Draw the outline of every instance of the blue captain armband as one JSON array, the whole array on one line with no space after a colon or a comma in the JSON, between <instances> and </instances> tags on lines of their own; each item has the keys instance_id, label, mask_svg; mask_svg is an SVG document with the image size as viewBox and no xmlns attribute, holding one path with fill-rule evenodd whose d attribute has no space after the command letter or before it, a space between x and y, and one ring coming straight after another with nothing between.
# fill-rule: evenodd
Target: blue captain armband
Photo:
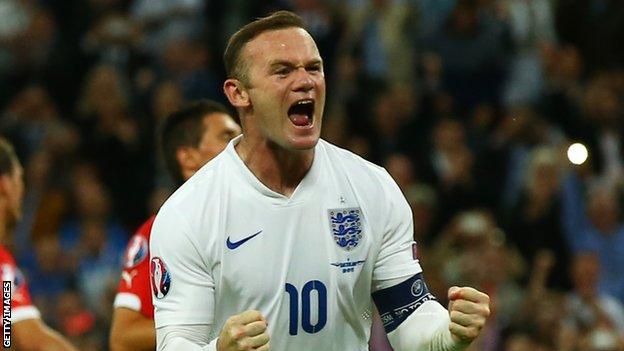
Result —
<instances>
[{"instance_id":1,"label":"blue captain armband","mask_svg":"<svg viewBox=\"0 0 624 351\"><path fill-rule=\"evenodd\" d=\"M422 273L418 273L400 284L371 293L378 310L385 330L388 334L393 331L426 301L435 300L435 297L430 293L426 284Z\"/></svg>"}]
</instances>

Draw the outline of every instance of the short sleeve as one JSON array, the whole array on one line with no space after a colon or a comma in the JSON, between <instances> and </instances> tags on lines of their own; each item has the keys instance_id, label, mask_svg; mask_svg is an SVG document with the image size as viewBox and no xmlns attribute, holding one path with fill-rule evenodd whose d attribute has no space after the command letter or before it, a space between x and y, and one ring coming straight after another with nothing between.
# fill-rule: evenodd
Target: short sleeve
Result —
<instances>
[{"instance_id":1,"label":"short sleeve","mask_svg":"<svg viewBox=\"0 0 624 351\"><path fill-rule=\"evenodd\" d=\"M376 291L396 284L422 271L420 264L414 256L413 222L411 210L400 189L388 173L384 171L381 181L384 192L385 211L382 218L385 222L382 240L373 271L372 290Z\"/></svg>"},{"instance_id":2,"label":"short sleeve","mask_svg":"<svg viewBox=\"0 0 624 351\"><path fill-rule=\"evenodd\" d=\"M12 259L4 259L0 264L0 269L3 281L3 291L10 288L11 304L11 322L16 323L24 320L41 318L38 310L33 304L29 292L28 285L21 271L16 267L14 261ZM5 284L9 284L11 286L5 286Z\"/></svg>"},{"instance_id":3,"label":"short sleeve","mask_svg":"<svg viewBox=\"0 0 624 351\"><path fill-rule=\"evenodd\" d=\"M124 265L119 282L117 294L114 303L115 308L122 307L131 309L141 313L146 317L152 319L154 315L150 282L150 272L149 245L148 240L153 222L153 217L141 227L130 240L127 246L124 257Z\"/></svg>"},{"instance_id":4,"label":"short sleeve","mask_svg":"<svg viewBox=\"0 0 624 351\"><path fill-rule=\"evenodd\" d=\"M201 250L194 238L194 234L181 212L174 207L165 205L157 216L152 229L150 241L151 258L150 263L150 275L152 290L152 299L154 306L154 316L156 328L171 325L196 324L212 324L214 309L214 281L206 263L202 257Z\"/></svg>"}]
</instances>

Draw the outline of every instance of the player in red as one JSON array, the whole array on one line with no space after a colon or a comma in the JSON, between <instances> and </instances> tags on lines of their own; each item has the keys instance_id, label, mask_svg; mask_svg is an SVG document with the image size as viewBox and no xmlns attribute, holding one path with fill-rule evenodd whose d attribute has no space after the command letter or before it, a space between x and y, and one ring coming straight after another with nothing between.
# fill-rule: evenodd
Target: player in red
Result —
<instances>
[{"instance_id":1,"label":"player in red","mask_svg":"<svg viewBox=\"0 0 624 351\"><path fill-rule=\"evenodd\" d=\"M162 134L161 145L168 170L176 182L178 186L192 176L197 170L223 150L230 140L241 133L241 129L223 105L204 99L170 115L165 122ZM154 314L150 284L149 263L149 238L154 216L151 216L139 229L129 242L124 258L124 265L114 306L114 313L110 339L110 349L114 351L133 350L156 350L155 328L153 318Z\"/></svg>"},{"instance_id":2,"label":"player in red","mask_svg":"<svg viewBox=\"0 0 624 351\"><path fill-rule=\"evenodd\" d=\"M51 329L42 321L39 311L32 303L26 281L17 266L12 255L4 246L0 244L0 272L3 281L3 288L8 288L4 283L10 281L11 303L11 336L10 341L3 337L3 348L15 347L20 350L77 350L59 334ZM0 238L5 238L12 230L21 216L21 211L24 189L23 170L11 144L0 136Z\"/></svg>"}]
</instances>

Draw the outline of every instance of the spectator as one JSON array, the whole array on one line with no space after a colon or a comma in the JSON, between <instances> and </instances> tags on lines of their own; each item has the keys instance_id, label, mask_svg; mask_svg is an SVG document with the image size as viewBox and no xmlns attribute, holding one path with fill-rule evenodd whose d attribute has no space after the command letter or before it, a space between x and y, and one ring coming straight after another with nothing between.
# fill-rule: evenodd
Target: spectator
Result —
<instances>
[{"instance_id":1,"label":"spectator","mask_svg":"<svg viewBox=\"0 0 624 351\"><path fill-rule=\"evenodd\" d=\"M59 233L60 243L63 251L68 252L74 267L78 287L84 295L85 302L90 310L102 315L111 309L101 303L107 288L110 284L114 285L119 274L121 259L129 234L120 224L115 215L111 212L110 197L103 184L98 178L93 165L83 164L75 167L72 176L73 202L76 206L74 214L65 222Z\"/></svg>"},{"instance_id":2,"label":"spectator","mask_svg":"<svg viewBox=\"0 0 624 351\"><path fill-rule=\"evenodd\" d=\"M513 48L513 53L510 59L510 76L507 82L503 99L506 106L536 103L541 95L544 86L543 75L543 63L542 56L544 51L548 50L556 44L554 20L554 16L550 1L546 0L504 0L501 5L504 9L511 36Z\"/></svg>"},{"instance_id":3,"label":"spectator","mask_svg":"<svg viewBox=\"0 0 624 351\"><path fill-rule=\"evenodd\" d=\"M503 82L503 61L506 54L504 43L504 29L503 25L491 17L480 15L482 7L477 0L458 0L444 27L425 44L427 50L437 53L441 57L443 86L452 94L460 107L470 109L479 102L486 101L497 101L499 91Z\"/></svg>"},{"instance_id":4,"label":"spectator","mask_svg":"<svg viewBox=\"0 0 624 351\"><path fill-rule=\"evenodd\" d=\"M598 183L589 189L587 212L589 224L580 235L578 249L582 252L595 252L598 257L600 266L599 293L613 296L624 304L624 276L621 269L624 265L624 228L621 215L621 209L618 199L618 194L611 185Z\"/></svg>"},{"instance_id":5,"label":"spectator","mask_svg":"<svg viewBox=\"0 0 624 351\"><path fill-rule=\"evenodd\" d=\"M545 249L554 255L554 266L547 280L547 287L562 290L568 290L571 286L568 275L561 273L566 271L570 265L570 249L567 243L564 231L564 221L562 211L561 188L560 184L562 171L561 162L555 149L543 147L534 149L531 154L526 175L526 180L524 188L516 203L507 215L507 223L506 227L512 240L519 249L524 258L528 262L533 262L537 254Z\"/></svg>"},{"instance_id":6,"label":"spectator","mask_svg":"<svg viewBox=\"0 0 624 351\"><path fill-rule=\"evenodd\" d=\"M580 335L591 335L598 331L603 332L617 340L624 341L624 307L621 302L609 295L605 294L600 294L598 290L598 285L600 273L600 263L597 255L593 253L582 253L576 255L573 260L571 267L571 274L574 285L574 291L568 295L566 303L566 319L575 329Z\"/></svg>"}]
</instances>

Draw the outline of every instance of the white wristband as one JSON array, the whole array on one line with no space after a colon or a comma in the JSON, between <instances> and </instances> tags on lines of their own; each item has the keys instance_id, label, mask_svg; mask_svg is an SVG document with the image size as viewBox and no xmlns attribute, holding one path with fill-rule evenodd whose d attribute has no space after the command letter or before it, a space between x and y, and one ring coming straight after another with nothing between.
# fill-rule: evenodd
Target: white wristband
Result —
<instances>
[{"instance_id":1,"label":"white wristband","mask_svg":"<svg viewBox=\"0 0 624 351\"><path fill-rule=\"evenodd\" d=\"M436 301L427 301L417 309L393 331L388 334L388 338L395 351L451 351L460 350L464 348L456 344L451 335L449 329L450 318L447 310Z\"/></svg>"},{"instance_id":2,"label":"white wristband","mask_svg":"<svg viewBox=\"0 0 624 351\"><path fill-rule=\"evenodd\" d=\"M204 349L206 351L217 351L217 346L218 338L214 338Z\"/></svg>"}]
</instances>

